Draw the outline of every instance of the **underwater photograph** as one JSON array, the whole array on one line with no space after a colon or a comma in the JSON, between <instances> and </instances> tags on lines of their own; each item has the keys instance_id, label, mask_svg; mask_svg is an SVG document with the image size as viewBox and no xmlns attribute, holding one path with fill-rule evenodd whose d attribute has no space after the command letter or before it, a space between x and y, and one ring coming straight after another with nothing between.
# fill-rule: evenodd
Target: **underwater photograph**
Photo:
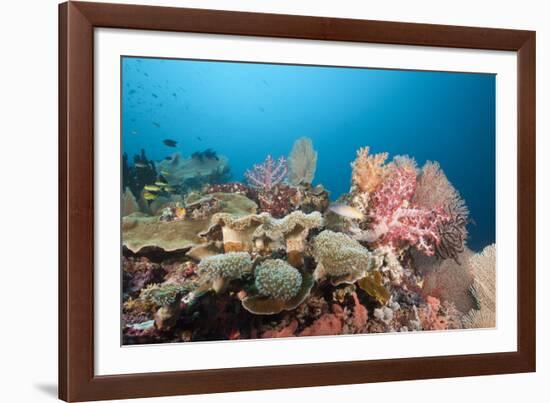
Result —
<instances>
[{"instance_id":1,"label":"underwater photograph","mask_svg":"<svg viewBox=\"0 0 550 403\"><path fill-rule=\"evenodd\" d=\"M121 57L121 307L121 344L126 345L318 336L495 328L496 320L496 76L492 74L155 58Z\"/></svg>"}]
</instances>

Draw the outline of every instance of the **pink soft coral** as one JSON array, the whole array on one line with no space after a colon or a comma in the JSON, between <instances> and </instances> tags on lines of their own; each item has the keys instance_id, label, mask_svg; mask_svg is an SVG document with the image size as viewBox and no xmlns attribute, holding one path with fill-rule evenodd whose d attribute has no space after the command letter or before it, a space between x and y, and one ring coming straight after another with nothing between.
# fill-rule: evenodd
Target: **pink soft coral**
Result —
<instances>
[{"instance_id":1,"label":"pink soft coral","mask_svg":"<svg viewBox=\"0 0 550 403\"><path fill-rule=\"evenodd\" d=\"M264 163L254 165L253 169L246 171L245 176L247 179L250 186L254 188L269 191L276 185L284 181L288 171L286 159L281 157L275 162L271 155L268 155Z\"/></svg>"},{"instance_id":2,"label":"pink soft coral","mask_svg":"<svg viewBox=\"0 0 550 403\"><path fill-rule=\"evenodd\" d=\"M410 204L416 188L416 171L408 166L394 166L383 182L372 195L368 215L372 222L371 227L361 238L368 242L376 242L380 244L387 244L397 248L407 245L413 246L424 254L432 256L435 252L435 247L440 241L438 226L448 221L450 218L440 206L428 209Z\"/></svg>"}]
</instances>

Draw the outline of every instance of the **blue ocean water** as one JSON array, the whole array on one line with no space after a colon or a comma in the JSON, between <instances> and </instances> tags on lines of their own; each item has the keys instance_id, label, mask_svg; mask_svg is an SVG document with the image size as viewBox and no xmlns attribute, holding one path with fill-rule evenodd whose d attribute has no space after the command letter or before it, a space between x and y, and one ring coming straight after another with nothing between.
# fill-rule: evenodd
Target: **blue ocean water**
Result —
<instances>
[{"instance_id":1,"label":"blue ocean water","mask_svg":"<svg viewBox=\"0 0 550 403\"><path fill-rule=\"evenodd\" d=\"M495 240L495 75L480 74L264 64L123 57L122 62L122 150L131 156L144 148L149 159L160 160L177 150L185 156L209 148L229 158L233 180L244 181L243 173L254 164L262 162L267 155L287 156L295 140L304 136L311 138L318 153L318 161L314 184L321 183L331 192L332 200L349 190L352 162L359 147L369 145L373 153L388 151L391 157L404 154L415 158L420 166L427 160L438 161L451 182L459 191L469 207L474 223L470 224L468 246L477 251ZM177 149L164 145L164 138L178 141Z\"/></svg>"}]
</instances>

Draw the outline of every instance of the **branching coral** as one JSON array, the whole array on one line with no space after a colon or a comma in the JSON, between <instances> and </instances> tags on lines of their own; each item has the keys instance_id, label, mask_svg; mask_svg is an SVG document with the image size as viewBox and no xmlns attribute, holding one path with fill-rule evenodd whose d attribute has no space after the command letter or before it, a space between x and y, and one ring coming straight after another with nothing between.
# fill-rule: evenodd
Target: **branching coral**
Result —
<instances>
[{"instance_id":1,"label":"branching coral","mask_svg":"<svg viewBox=\"0 0 550 403\"><path fill-rule=\"evenodd\" d=\"M469 262L473 272L474 280L471 291L477 302L479 309L472 309L463 319L464 326L468 328L488 328L496 326L496 245L494 244L488 246L481 252L471 257Z\"/></svg>"},{"instance_id":2,"label":"branching coral","mask_svg":"<svg viewBox=\"0 0 550 403\"><path fill-rule=\"evenodd\" d=\"M306 137L296 140L293 146L288 159L288 171L289 181L291 184L296 186L302 184L312 184L315 173L317 161L317 152L313 149L313 145L311 139Z\"/></svg>"},{"instance_id":3,"label":"branching coral","mask_svg":"<svg viewBox=\"0 0 550 403\"><path fill-rule=\"evenodd\" d=\"M249 183L253 188L260 189L268 192L276 185L283 182L287 175L288 169L286 159L282 156L276 162L271 155L268 155L265 161L261 164L255 164L251 170L246 171L245 176Z\"/></svg>"},{"instance_id":4,"label":"branching coral","mask_svg":"<svg viewBox=\"0 0 550 403\"><path fill-rule=\"evenodd\" d=\"M464 201L457 190L451 184L437 162L428 161L424 166L420 175L419 175L415 192L412 201L415 204L428 209L436 209L443 208L449 218L438 226L440 242L435 246L435 253L439 258L444 259L451 258L458 262L458 256L464 249L467 236L467 231L466 227L469 213Z\"/></svg>"},{"instance_id":5,"label":"branching coral","mask_svg":"<svg viewBox=\"0 0 550 403\"><path fill-rule=\"evenodd\" d=\"M255 285L260 295L288 301L297 295L301 287L302 281L302 277L299 271L281 259L268 259L261 263L255 270Z\"/></svg>"},{"instance_id":6,"label":"branching coral","mask_svg":"<svg viewBox=\"0 0 550 403\"><path fill-rule=\"evenodd\" d=\"M427 255L434 255L436 247L440 242L439 226L448 221L450 217L440 208L426 209L409 203L416 189L416 171L410 167L395 165L384 181L372 195L370 203L369 216L371 227L366 231L356 234L356 238L370 243L389 244L397 250L405 246L412 246Z\"/></svg>"},{"instance_id":7,"label":"branching coral","mask_svg":"<svg viewBox=\"0 0 550 403\"><path fill-rule=\"evenodd\" d=\"M372 257L370 252L356 241L343 233L337 233L326 229L315 238L313 250L313 255L317 263L314 275L315 279L319 280L325 277L330 278L334 285L342 283L353 283L363 276L375 266L376 262Z\"/></svg>"},{"instance_id":8,"label":"branching coral","mask_svg":"<svg viewBox=\"0 0 550 403\"><path fill-rule=\"evenodd\" d=\"M369 193L374 191L382 181L386 172L386 168L384 165L389 153L382 153L371 155L369 155L369 147L363 147L358 150L356 160L351 164L352 170L352 192L356 190Z\"/></svg>"}]
</instances>

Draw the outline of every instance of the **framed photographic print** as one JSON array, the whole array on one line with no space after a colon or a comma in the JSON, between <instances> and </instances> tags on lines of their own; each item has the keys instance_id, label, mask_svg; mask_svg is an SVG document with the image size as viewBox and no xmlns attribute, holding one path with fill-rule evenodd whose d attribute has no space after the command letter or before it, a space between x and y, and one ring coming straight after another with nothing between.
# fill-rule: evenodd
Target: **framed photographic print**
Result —
<instances>
[{"instance_id":1,"label":"framed photographic print","mask_svg":"<svg viewBox=\"0 0 550 403\"><path fill-rule=\"evenodd\" d=\"M535 371L535 32L526 31L126 5L71 2L60 5L60 269L59 394L66 401L93 400L523 372Z\"/></svg>"}]
</instances>

